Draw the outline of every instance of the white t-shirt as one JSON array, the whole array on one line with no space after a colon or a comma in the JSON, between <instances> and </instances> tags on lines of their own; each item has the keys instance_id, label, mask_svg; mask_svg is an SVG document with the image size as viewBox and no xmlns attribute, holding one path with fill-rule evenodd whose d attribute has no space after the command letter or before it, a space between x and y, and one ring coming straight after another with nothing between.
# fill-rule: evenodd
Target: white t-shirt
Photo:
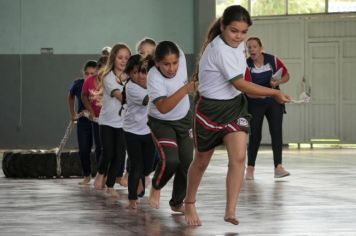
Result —
<instances>
[{"instance_id":1,"label":"white t-shirt","mask_svg":"<svg viewBox=\"0 0 356 236\"><path fill-rule=\"evenodd\" d=\"M170 96L173 94L184 85L188 83L188 79L185 56L183 51L180 49L179 67L176 75L172 78L167 78L161 74L157 67L153 67L149 70L148 75L148 79L147 88L149 96L148 114L153 117L162 120L170 120L168 121L178 120L184 118L187 114L190 108L189 96L187 94L172 110L165 114L161 114L154 103L161 98L165 98Z\"/></svg>"},{"instance_id":2,"label":"white t-shirt","mask_svg":"<svg viewBox=\"0 0 356 236\"><path fill-rule=\"evenodd\" d=\"M208 44L201 58L199 65L199 84L198 89L201 96L208 98L222 100L231 99L242 93L234 87L232 83L233 80L243 78L247 66L245 52L245 42L240 43L238 47L234 48L226 44L220 36L215 37L213 41Z\"/></svg>"},{"instance_id":3,"label":"white t-shirt","mask_svg":"<svg viewBox=\"0 0 356 236\"><path fill-rule=\"evenodd\" d=\"M123 117L118 114L121 107L121 103L117 98L112 96L112 94L115 90L119 90L121 93L123 89L123 85L122 85L117 82L115 74L114 74L112 70L110 73L103 78L103 95L102 106L99 117L98 121L100 125L105 125L110 126L116 128L122 128L123 124Z\"/></svg>"},{"instance_id":4,"label":"white t-shirt","mask_svg":"<svg viewBox=\"0 0 356 236\"><path fill-rule=\"evenodd\" d=\"M127 132L133 133L139 135L145 135L150 133L150 130L147 124L148 119L147 112L148 114L147 103L148 99L147 90L139 85L130 80L126 85L126 96L127 106L123 124L123 129Z\"/></svg>"}]
</instances>

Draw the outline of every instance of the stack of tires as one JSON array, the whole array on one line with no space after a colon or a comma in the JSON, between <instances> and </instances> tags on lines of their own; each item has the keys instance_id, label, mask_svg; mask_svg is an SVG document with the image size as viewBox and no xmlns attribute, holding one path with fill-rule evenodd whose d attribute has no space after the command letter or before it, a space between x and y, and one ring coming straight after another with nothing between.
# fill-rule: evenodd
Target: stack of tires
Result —
<instances>
[{"instance_id":1,"label":"stack of tires","mask_svg":"<svg viewBox=\"0 0 356 236\"><path fill-rule=\"evenodd\" d=\"M2 167L5 176L9 178L52 178L57 176L56 167L56 153L53 151L40 151L32 150L30 151L10 152L6 152L3 154ZM76 177L82 177L82 171L81 162L77 151L71 151L69 152L62 152L61 157L61 176L65 178ZM92 175L94 176L96 172L96 161L95 156L92 152L91 158L92 168Z\"/></svg>"}]
</instances>

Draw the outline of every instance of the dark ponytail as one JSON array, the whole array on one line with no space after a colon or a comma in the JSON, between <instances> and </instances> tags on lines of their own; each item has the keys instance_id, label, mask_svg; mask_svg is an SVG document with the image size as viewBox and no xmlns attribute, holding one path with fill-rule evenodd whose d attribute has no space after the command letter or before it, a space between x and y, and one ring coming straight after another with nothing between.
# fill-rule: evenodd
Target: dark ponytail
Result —
<instances>
[{"instance_id":1,"label":"dark ponytail","mask_svg":"<svg viewBox=\"0 0 356 236\"><path fill-rule=\"evenodd\" d=\"M226 8L223 13L223 16L217 19L213 22L209 28L206 40L203 44L201 49L200 52L197 65L199 64L200 58L202 54L207 46L214 38L222 33L220 28L222 24L224 27L228 26L231 22L236 21L240 21L245 22L250 26L252 25L252 21L249 12L243 7L239 5L233 5ZM197 68L193 74L192 76L192 80L197 81L198 81L198 70L199 72L198 66L197 67Z\"/></svg>"},{"instance_id":2,"label":"dark ponytail","mask_svg":"<svg viewBox=\"0 0 356 236\"><path fill-rule=\"evenodd\" d=\"M155 51L154 60L155 62L159 62L164 59L165 56L171 54L175 54L179 59L180 54L179 50L176 44L170 41L161 41L157 46Z\"/></svg>"}]
</instances>

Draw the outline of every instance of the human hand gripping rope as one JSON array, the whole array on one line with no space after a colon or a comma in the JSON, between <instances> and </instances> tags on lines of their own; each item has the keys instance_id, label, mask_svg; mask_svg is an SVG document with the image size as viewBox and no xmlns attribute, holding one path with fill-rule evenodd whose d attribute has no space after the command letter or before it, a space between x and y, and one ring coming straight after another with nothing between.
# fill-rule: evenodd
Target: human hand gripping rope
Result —
<instances>
[{"instance_id":1,"label":"human hand gripping rope","mask_svg":"<svg viewBox=\"0 0 356 236\"><path fill-rule=\"evenodd\" d=\"M298 99L291 99L289 103L296 104L305 104L309 103L311 99L310 94L311 93L306 90L306 81L304 77L302 80L303 90L304 91L300 94ZM283 70L281 67L277 72L272 75L272 80L274 81L278 81L282 79L282 74Z\"/></svg>"},{"instance_id":2,"label":"human hand gripping rope","mask_svg":"<svg viewBox=\"0 0 356 236\"><path fill-rule=\"evenodd\" d=\"M85 117L93 121L94 122L98 122L98 118L97 117L93 117L93 119L90 115L90 112L86 110L83 110L83 111L76 115L74 119L71 119L66 129L64 136L61 141L56 151L56 171L57 177L60 177L61 175L61 164L60 159L62 151L67 142L70 135L78 119L82 117Z\"/></svg>"}]
</instances>

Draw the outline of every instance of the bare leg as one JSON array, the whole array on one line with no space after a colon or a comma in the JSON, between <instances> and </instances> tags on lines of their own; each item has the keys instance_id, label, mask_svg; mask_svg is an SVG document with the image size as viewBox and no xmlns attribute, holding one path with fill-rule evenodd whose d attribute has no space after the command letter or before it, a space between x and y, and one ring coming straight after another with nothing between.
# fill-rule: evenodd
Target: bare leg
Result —
<instances>
[{"instance_id":1,"label":"bare leg","mask_svg":"<svg viewBox=\"0 0 356 236\"><path fill-rule=\"evenodd\" d=\"M149 196L149 205L153 208L158 209L160 205L160 190L156 189L152 186L151 189Z\"/></svg>"},{"instance_id":2,"label":"bare leg","mask_svg":"<svg viewBox=\"0 0 356 236\"><path fill-rule=\"evenodd\" d=\"M129 173L126 171L123 176L119 182L120 185L124 187L127 187L128 185L128 177Z\"/></svg>"},{"instance_id":3,"label":"bare leg","mask_svg":"<svg viewBox=\"0 0 356 236\"><path fill-rule=\"evenodd\" d=\"M122 178L124 177L116 177L115 182L116 183L121 185L122 181Z\"/></svg>"},{"instance_id":4,"label":"bare leg","mask_svg":"<svg viewBox=\"0 0 356 236\"><path fill-rule=\"evenodd\" d=\"M140 178L139 183L137 190L137 193L138 195L142 193L145 189L145 187L143 185L142 178L141 180Z\"/></svg>"},{"instance_id":5,"label":"bare leg","mask_svg":"<svg viewBox=\"0 0 356 236\"><path fill-rule=\"evenodd\" d=\"M95 189L100 190L102 190L104 187L103 182L104 184L104 179L105 179L103 174L99 174L99 172L98 172L95 178L94 185Z\"/></svg>"},{"instance_id":6,"label":"bare leg","mask_svg":"<svg viewBox=\"0 0 356 236\"><path fill-rule=\"evenodd\" d=\"M245 168L246 150L247 138L247 134L243 132L235 132L229 134L224 137L224 142L226 146L228 154L229 161L228 166L228 171L226 181L226 194L227 198L224 221L237 225L239 222L236 217L236 206L243 180Z\"/></svg>"},{"instance_id":7,"label":"bare leg","mask_svg":"<svg viewBox=\"0 0 356 236\"><path fill-rule=\"evenodd\" d=\"M151 183L151 179L150 175L146 176L145 177L145 186L146 188L149 187L150 183Z\"/></svg>"},{"instance_id":8,"label":"bare leg","mask_svg":"<svg viewBox=\"0 0 356 236\"><path fill-rule=\"evenodd\" d=\"M185 220L188 225L196 226L200 226L201 224L200 220L197 213L195 205L197 191L203 175L210 161L212 154L213 156L214 149L205 152L201 152L195 151L195 157L191 163L190 168L189 166L188 172L187 179L188 177L187 186L187 191L185 199Z\"/></svg>"}]
</instances>

